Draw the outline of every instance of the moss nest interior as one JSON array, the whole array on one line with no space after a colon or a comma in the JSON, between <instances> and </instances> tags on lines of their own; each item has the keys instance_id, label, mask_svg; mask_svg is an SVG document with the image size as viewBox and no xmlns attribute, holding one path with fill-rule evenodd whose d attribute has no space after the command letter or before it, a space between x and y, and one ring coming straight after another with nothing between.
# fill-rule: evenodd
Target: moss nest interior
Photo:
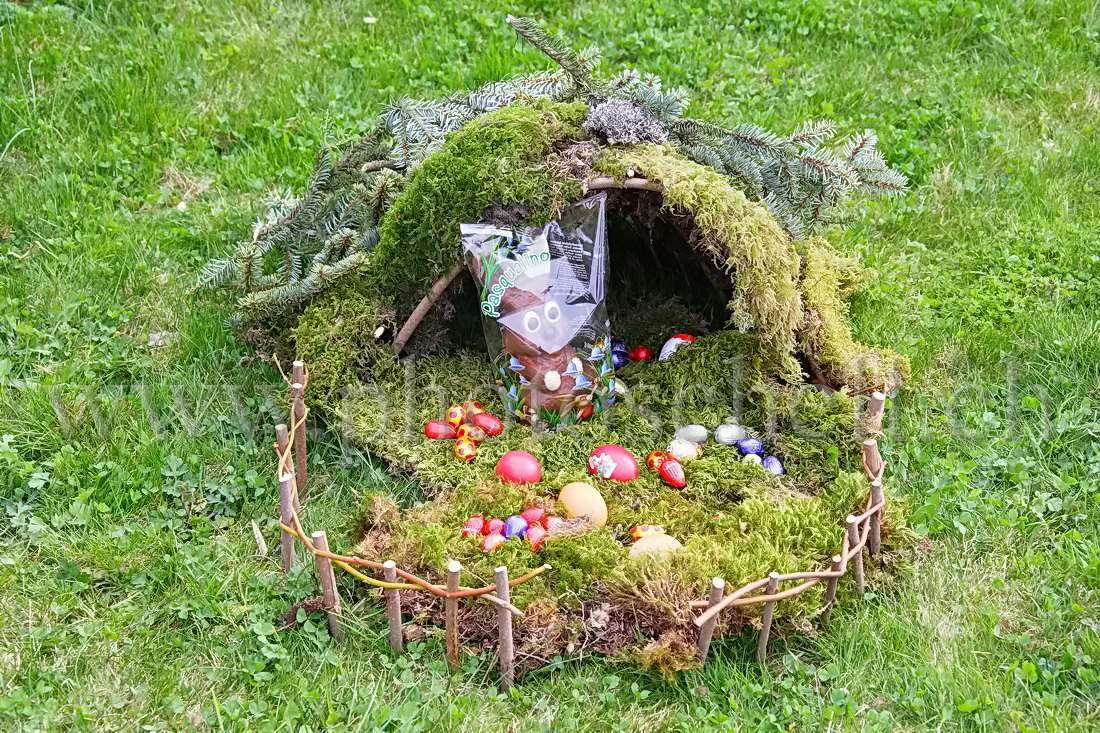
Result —
<instances>
[{"instance_id":1,"label":"moss nest interior","mask_svg":"<svg viewBox=\"0 0 1100 733\"><path fill-rule=\"evenodd\" d=\"M368 494L362 501L357 550L374 560L394 559L399 566L438 580L448 559L462 562L464 585L491 584L495 566L507 565L513 577L548 562L554 570L513 589L515 604L527 611L516 632L520 651L546 660L566 648L627 653L669 672L691 666L694 632L687 601L705 597L711 577L723 577L731 589L774 572L820 569L839 548L845 514L861 511L869 489L859 464L860 398L845 393L878 385L901 386L909 367L902 356L854 342L845 321L848 299L858 286L859 264L834 253L822 238L794 242L761 205L749 201L722 176L660 145L598 147L585 138L585 105L538 102L485 115L453 135L422 166L386 216L368 269L354 281L331 288L304 311L295 330L297 354L311 369L309 399L352 439L419 481L433 498L427 505L398 508L386 494ZM700 338L666 360L631 364L617 374L622 387L616 407L561 431L540 433L506 419L505 432L482 443L476 461L462 464L452 455L452 441L426 440L421 429L454 402L479 399L488 411L503 416L469 277L456 279L420 326L403 359L397 359L388 340L436 280L459 262L458 224L511 217L520 223L543 224L583 195L586 181L598 174L623 179L629 171L661 186L662 191L616 190L609 197L610 318L612 331L633 346L659 347L668 336L687 331ZM590 483L603 494L610 513L605 528L580 528L548 541L536 555L525 542L508 541L495 553L483 553L477 540L459 535L471 514L502 518L536 505L558 514L557 491L572 480ZM676 429L691 422L713 427L736 420L785 463L787 474L779 477L742 460L736 448L710 443L701 458L684 464L688 486L674 490L643 464L646 453L668 445ZM629 483L600 480L586 470L590 451L605 442L622 445L642 464L639 478ZM630 529L638 523L660 524L685 547L666 559L629 559ZM499 456L514 448L534 453L543 467L542 483L524 486L504 485L493 472ZM821 585L778 605L777 613L792 629L820 608ZM467 604L462 631L470 640L492 637L492 611L487 604ZM911 541L896 501L890 502L882 542L889 551ZM760 607L750 605L727 617L720 634L750 623ZM441 609L427 594L414 594L414 609L437 615ZM807 376L839 390L832 392L807 384Z\"/></svg>"}]
</instances>

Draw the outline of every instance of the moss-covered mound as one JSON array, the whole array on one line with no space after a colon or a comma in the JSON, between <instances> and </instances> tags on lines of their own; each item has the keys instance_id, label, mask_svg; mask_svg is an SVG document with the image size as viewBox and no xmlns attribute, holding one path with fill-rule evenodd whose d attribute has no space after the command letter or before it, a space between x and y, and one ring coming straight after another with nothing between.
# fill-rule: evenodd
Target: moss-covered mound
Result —
<instances>
[{"instance_id":1,"label":"moss-covered mound","mask_svg":"<svg viewBox=\"0 0 1100 733\"><path fill-rule=\"evenodd\" d=\"M538 102L484 115L453 135L422 166L384 218L380 241L361 277L330 289L302 314L296 333L298 355L311 368L311 399L347 436L419 480L434 498L428 506L398 509L384 494L364 497L359 551L373 559L394 558L403 567L437 578L449 558L463 562L467 585L490 583L495 566L507 565L515 575L548 562L555 570L514 589L514 599L527 613L518 630L521 649L546 660L566 647L611 652L638 648L642 661L673 670L692 664L690 600L704 597L711 577L722 576L732 588L774 572L821 568L839 548L844 515L860 510L868 488L858 464L859 400L847 393L878 385L899 386L908 371L904 358L855 343L845 323L847 300L858 285L859 264L839 257L819 238L795 243L762 206L750 201L723 176L661 145L599 147L584 138L585 105ZM635 344L657 348L671 334L688 329L700 337L665 361L634 363L619 372L620 401L613 409L559 432L538 432L506 420L505 433L484 442L474 463L456 461L451 442L424 439L423 423L441 417L447 405L473 398L501 416L489 355L478 341L478 314L460 279L446 290L400 361L389 340L435 281L459 262L458 225L509 213L526 223L541 224L581 196L590 177L647 178L653 191L618 191L613 208L634 234L611 245L611 328ZM711 428L730 420L742 424L784 462L788 474L779 477L742 460L735 448L710 443L700 459L685 463L687 487L674 490L643 464L639 479L628 483L599 480L586 471L591 449L608 442L624 446L642 462L649 450L665 448L678 427L695 422ZM571 480L591 482L602 492L610 512L605 528L577 525L533 553L525 542L509 542L490 555L459 531L469 516L504 517L537 505L557 514L556 492ZM685 547L667 559L631 559L629 529L642 522L661 525ZM530 451L543 465L543 482L522 487L502 484L493 471L499 457L513 448ZM685 282L640 266L639 280L616 279L641 253L642 243L658 258L697 259ZM791 621L813 615L822 600L820 586L779 605L778 616ZM488 608L468 609L464 633L475 639L493 629ZM892 509L885 526L884 547L905 542L904 520ZM721 292L728 312L718 320L704 315L703 294ZM726 627L749 623L759 608L749 606ZM426 613L438 612L430 598L415 594Z\"/></svg>"}]
</instances>

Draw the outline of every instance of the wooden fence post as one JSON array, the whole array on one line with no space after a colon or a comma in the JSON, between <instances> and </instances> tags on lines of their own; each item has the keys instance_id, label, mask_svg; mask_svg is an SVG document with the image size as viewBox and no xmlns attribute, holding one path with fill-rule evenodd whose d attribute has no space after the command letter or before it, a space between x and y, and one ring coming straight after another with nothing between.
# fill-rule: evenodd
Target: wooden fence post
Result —
<instances>
[{"instance_id":1,"label":"wooden fence post","mask_svg":"<svg viewBox=\"0 0 1100 733\"><path fill-rule=\"evenodd\" d=\"M403 649L402 616L400 590L395 588L388 588L383 590L383 594L386 599L386 606L391 650L397 653L401 653ZM390 560L383 563L383 579L388 582L397 582L397 576L396 565L394 561Z\"/></svg>"},{"instance_id":2,"label":"wooden fence post","mask_svg":"<svg viewBox=\"0 0 1100 733\"><path fill-rule=\"evenodd\" d=\"M697 645L700 663L705 663L708 655L713 633L719 620L717 614L709 619L700 627ZM724 598L725 592L725 580L716 576L712 581L707 609L711 608Z\"/></svg>"},{"instance_id":3,"label":"wooden fence post","mask_svg":"<svg viewBox=\"0 0 1100 733\"><path fill-rule=\"evenodd\" d=\"M291 412L293 432L294 450L296 465L295 470L298 495L300 500L304 501L308 496L306 464L306 428L304 420L305 413L304 386L301 382L294 382L291 387L292 408Z\"/></svg>"},{"instance_id":4,"label":"wooden fence post","mask_svg":"<svg viewBox=\"0 0 1100 733\"><path fill-rule=\"evenodd\" d=\"M879 391L875 391L872 395L867 405L866 412L866 430L868 434L878 434L882 432L882 425L886 398L885 394Z\"/></svg>"},{"instance_id":5,"label":"wooden fence post","mask_svg":"<svg viewBox=\"0 0 1100 733\"><path fill-rule=\"evenodd\" d=\"M765 603L762 620L762 625L759 635L756 653L756 661L759 663L765 660L776 601L770 601ZM772 595L778 592L778 573L772 572L769 576L769 582L766 589L766 595Z\"/></svg>"},{"instance_id":6,"label":"wooden fence post","mask_svg":"<svg viewBox=\"0 0 1100 733\"><path fill-rule=\"evenodd\" d=\"M342 641L343 633L340 625L341 603L336 587L336 580L331 559L318 554L316 558L318 566L318 571L323 593L329 630L333 638L337 641ZM328 552L329 548L326 531L316 531L311 536L316 548L324 552Z\"/></svg>"},{"instance_id":7,"label":"wooden fence post","mask_svg":"<svg viewBox=\"0 0 1100 733\"><path fill-rule=\"evenodd\" d=\"M873 438L869 438L864 441L863 448L863 455L867 468L871 475L868 477L872 480L879 475L882 470L884 463L878 447L878 441Z\"/></svg>"},{"instance_id":8,"label":"wooden fence post","mask_svg":"<svg viewBox=\"0 0 1100 733\"><path fill-rule=\"evenodd\" d=\"M281 522L288 527L293 526L292 510L293 498L293 474L286 473L281 476L279 481L280 495L280 514ZM285 531L281 531L280 542L282 566L285 574L297 564L296 560L293 535Z\"/></svg>"},{"instance_id":9,"label":"wooden fence post","mask_svg":"<svg viewBox=\"0 0 1100 733\"><path fill-rule=\"evenodd\" d=\"M460 656L458 618L458 607L459 599L455 597L447 597L445 601L445 616L446 644L448 664L451 671L456 671L460 666ZM461 564L457 561L451 561L447 568L447 592L457 592L460 586Z\"/></svg>"},{"instance_id":10,"label":"wooden fence post","mask_svg":"<svg viewBox=\"0 0 1100 733\"><path fill-rule=\"evenodd\" d=\"M501 690L506 691L511 690L514 680L514 656L512 611L504 607L497 606L497 615L499 642L498 654L501 676ZM507 567L502 566L495 569L496 596L506 603L510 603L510 587Z\"/></svg>"},{"instance_id":11,"label":"wooden fence post","mask_svg":"<svg viewBox=\"0 0 1100 733\"><path fill-rule=\"evenodd\" d=\"M864 568L863 563L862 548L854 551L850 560L856 587L856 591L859 596L864 595ZM846 519L849 548L855 548L859 542L859 523L854 515L848 515Z\"/></svg>"},{"instance_id":12,"label":"wooden fence post","mask_svg":"<svg viewBox=\"0 0 1100 733\"><path fill-rule=\"evenodd\" d=\"M827 623L832 613L835 602L835 594L840 575L829 577L823 600L823 607L822 618L823 622ZM843 564L843 560L840 554L832 557L830 571L838 574Z\"/></svg>"},{"instance_id":13,"label":"wooden fence post","mask_svg":"<svg viewBox=\"0 0 1100 733\"><path fill-rule=\"evenodd\" d=\"M290 440L288 427L284 424L275 425L276 437L276 447L278 458L278 468L277 475L281 477L285 474L293 471L292 464L288 450L290 445ZM297 491L297 487L295 487L293 498L293 506L296 512L300 512L300 504Z\"/></svg>"},{"instance_id":14,"label":"wooden fence post","mask_svg":"<svg viewBox=\"0 0 1100 733\"><path fill-rule=\"evenodd\" d=\"M881 480L875 479L871 484L871 499L872 505L883 504L870 518L868 542L867 546L869 554L874 555L881 553L881 533L882 521L885 509L884 500L884 495Z\"/></svg>"}]
</instances>

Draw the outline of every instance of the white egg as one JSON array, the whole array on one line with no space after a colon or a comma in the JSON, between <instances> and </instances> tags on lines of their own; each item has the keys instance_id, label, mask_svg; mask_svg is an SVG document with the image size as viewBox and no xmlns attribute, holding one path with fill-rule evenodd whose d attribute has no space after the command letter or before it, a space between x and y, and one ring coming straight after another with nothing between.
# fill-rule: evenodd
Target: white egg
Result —
<instances>
[{"instance_id":1,"label":"white egg","mask_svg":"<svg viewBox=\"0 0 1100 733\"><path fill-rule=\"evenodd\" d=\"M697 443L680 438L675 438L668 446L667 451L678 460L683 461L688 461L699 457L702 452L701 446Z\"/></svg>"},{"instance_id":2,"label":"white egg","mask_svg":"<svg viewBox=\"0 0 1100 733\"><path fill-rule=\"evenodd\" d=\"M544 385L547 390L552 392L557 390L561 385L561 375L556 371L551 370L545 373L543 381L544 381Z\"/></svg>"},{"instance_id":3,"label":"white egg","mask_svg":"<svg viewBox=\"0 0 1100 733\"><path fill-rule=\"evenodd\" d=\"M715 430L714 435L716 441L725 445L734 445L740 440L746 437L746 431L740 425L733 423L719 425Z\"/></svg>"},{"instance_id":4,"label":"white egg","mask_svg":"<svg viewBox=\"0 0 1100 733\"><path fill-rule=\"evenodd\" d=\"M762 456L755 454L745 454L742 459L745 462L754 464L758 466L762 465Z\"/></svg>"},{"instance_id":5,"label":"white egg","mask_svg":"<svg viewBox=\"0 0 1100 733\"><path fill-rule=\"evenodd\" d=\"M707 442L709 431L703 425L695 424L690 424L682 427L677 430L674 437L690 441L690 442L703 444Z\"/></svg>"}]
</instances>

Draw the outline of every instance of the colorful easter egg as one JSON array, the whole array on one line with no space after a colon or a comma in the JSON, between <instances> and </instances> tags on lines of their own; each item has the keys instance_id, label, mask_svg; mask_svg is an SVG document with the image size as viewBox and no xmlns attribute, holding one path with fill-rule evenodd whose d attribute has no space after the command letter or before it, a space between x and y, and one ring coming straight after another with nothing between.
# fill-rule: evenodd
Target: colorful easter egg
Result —
<instances>
[{"instance_id":1,"label":"colorful easter egg","mask_svg":"<svg viewBox=\"0 0 1100 733\"><path fill-rule=\"evenodd\" d=\"M740 452L744 455L749 455L754 454L762 457L764 453L764 449L763 442L757 438L748 437L742 439L737 442L737 446Z\"/></svg>"},{"instance_id":2,"label":"colorful easter egg","mask_svg":"<svg viewBox=\"0 0 1100 733\"><path fill-rule=\"evenodd\" d=\"M582 482L572 482L563 487L559 493L558 500L564 508L567 516L572 517L587 516L592 523L598 527L602 527L606 524L608 512L606 504L600 492L590 485Z\"/></svg>"},{"instance_id":3,"label":"colorful easter egg","mask_svg":"<svg viewBox=\"0 0 1100 733\"><path fill-rule=\"evenodd\" d=\"M462 536L467 537L481 534L486 524L485 516L478 514L468 519L464 525L462 531Z\"/></svg>"},{"instance_id":4,"label":"colorful easter egg","mask_svg":"<svg viewBox=\"0 0 1100 733\"><path fill-rule=\"evenodd\" d=\"M743 461L747 463L752 463L759 466L762 465L762 457L758 454L751 454L745 454L742 458Z\"/></svg>"},{"instance_id":5,"label":"colorful easter egg","mask_svg":"<svg viewBox=\"0 0 1100 733\"><path fill-rule=\"evenodd\" d=\"M693 460L701 456L702 452L702 447L700 444L680 438L674 438L668 447L668 454L679 461L684 461Z\"/></svg>"},{"instance_id":6,"label":"colorful easter egg","mask_svg":"<svg viewBox=\"0 0 1100 733\"><path fill-rule=\"evenodd\" d=\"M697 424L690 424L679 428L674 435L675 438L681 438L693 443L704 444L708 441L709 432L705 426Z\"/></svg>"},{"instance_id":7,"label":"colorful easter egg","mask_svg":"<svg viewBox=\"0 0 1100 733\"><path fill-rule=\"evenodd\" d=\"M715 440L719 443L726 445L734 445L739 441L746 437L746 431L740 425L733 423L727 423L718 426L714 432Z\"/></svg>"},{"instance_id":8,"label":"colorful easter egg","mask_svg":"<svg viewBox=\"0 0 1100 733\"><path fill-rule=\"evenodd\" d=\"M661 464L670 457L667 452L658 450L652 450L647 455L645 461L647 466L648 466L654 470L658 470Z\"/></svg>"},{"instance_id":9,"label":"colorful easter egg","mask_svg":"<svg viewBox=\"0 0 1100 733\"><path fill-rule=\"evenodd\" d=\"M546 515L545 511L542 507L536 506L527 509L520 513L520 516L527 522L528 526L536 524L544 525Z\"/></svg>"},{"instance_id":10,"label":"colorful easter egg","mask_svg":"<svg viewBox=\"0 0 1100 733\"><path fill-rule=\"evenodd\" d=\"M473 415L470 422L483 430L487 436L494 436L500 434L503 429L503 425L502 421L493 415L486 412L480 412Z\"/></svg>"},{"instance_id":11,"label":"colorful easter egg","mask_svg":"<svg viewBox=\"0 0 1100 733\"><path fill-rule=\"evenodd\" d=\"M498 550L501 545L508 539L502 534L494 532L485 536L482 542L482 551L491 552Z\"/></svg>"},{"instance_id":12,"label":"colorful easter egg","mask_svg":"<svg viewBox=\"0 0 1100 733\"><path fill-rule=\"evenodd\" d=\"M536 483L541 481L542 469L537 458L528 452L520 450L513 450L504 454L497 463L495 471L505 482L516 484Z\"/></svg>"},{"instance_id":13,"label":"colorful easter egg","mask_svg":"<svg viewBox=\"0 0 1100 733\"><path fill-rule=\"evenodd\" d=\"M529 526L526 532L525 538L534 552L538 551L544 543L548 534L547 530L543 528L540 524L534 524Z\"/></svg>"},{"instance_id":14,"label":"colorful easter egg","mask_svg":"<svg viewBox=\"0 0 1100 733\"><path fill-rule=\"evenodd\" d=\"M665 534L666 530L662 526L653 524L639 524L630 530L630 535L635 542L646 536L653 534Z\"/></svg>"},{"instance_id":15,"label":"colorful easter egg","mask_svg":"<svg viewBox=\"0 0 1100 733\"><path fill-rule=\"evenodd\" d=\"M558 516L548 516L544 518L544 524L548 532L552 534L557 531L559 531L564 527L565 519Z\"/></svg>"},{"instance_id":16,"label":"colorful easter egg","mask_svg":"<svg viewBox=\"0 0 1100 733\"><path fill-rule=\"evenodd\" d=\"M444 421L456 428L464 421L466 412L460 404L453 404L445 410Z\"/></svg>"},{"instance_id":17,"label":"colorful easter egg","mask_svg":"<svg viewBox=\"0 0 1100 733\"><path fill-rule=\"evenodd\" d=\"M652 348L644 346L638 346L640 347L635 347L629 350L628 355L631 361L645 361L652 360L653 356Z\"/></svg>"},{"instance_id":18,"label":"colorful easter egg","mask_svg":"<svg viewBox=\"0 0 1100 733\"><path fill-rule=\"evenodd\" d=\"M498 518L493 518L488 520L482 530L482 534L487 535L495 533L503 534L504 530L504 521Z\"/></svg>"},{"instance_id":19,"label":"colorful easter egg","mask_svg":"<svg viewBox=\"0 0 1100 733\"><path fill-rule=\"evenodd\" d=\"M666 341L662 347L659 356L659 361L667 360L678 348L684 344L696 341L696 336L688 334L677 334Z\"/></svg>"},{"instance_id":20,"label":"colorful easter egg","mask_svg":"<svg viewBox=\"0 0 1100 733\"><path fill-rule=\"evenodd\" d=\"M504 535L508 538L522 538L528 530L528 522L521 516L517 514L508 516L504 521Z\"/></svg>"},{"instance_id":21,"label":"colorful easter egg","mask_svg":"<svg viewBox=\"0 0 1100 733\"><path fill-rule=\"evenodd\" d=\"M437 420L433 420L426 423L424 427L424 432L425 436L431 439L451 439L456 437L456 428L452 425L446 422Z\"/></svg>"},{"instance_id":22,"label":"colorful easter egg","mask_svg":"<svg viewBox=\"0 0 1100 733\"><path fill-rule=\"evenodd\" d=\"M613 368L616 370L621 370L630 363L630 359L626 351L612 351L611 363Z\"/></svg>"},{"instance_id":23,"label":"colorful easter egg","mask_svg":"<svg viewBox=\"0 0 1100 733\"><path fill-rule=\"evenodd\" d=\"M668 535L661 533L646 535L634 543L629 552L629 556L633 558L642 557L648 555L656 555L664 559L674 552L682 548L681 542Z\"/></svg>"},{"instance_id":24,"label":"colorful easter egg","mask_svg":"<svg viewBox=\"0 0 1100 733\"><path fill-rule=\"evenodd\" d=\"M461 461L470 462L476 458L477 452L477 443L468 438L460 438L456 440L453 451L455 458Z\"/></svg>"},{"instance_id":25,"label":"colorful easter egg","mask_svg":"<svg viewBox=\"0 0 1100 733\"><path fill-rule=\"evenodd\" d=\"M683 488L686 484L686 478L683 467L679 461L674 458L671 458L661 463L658 469L658 473L665 482L674 488Z\"/></svg>"},{"instance_id":26,"label":"colorful easter egg","mask_svg":"<svg viewBox=\"0 0 1100 733\"><path fill-rule=\"evenodd\" d=\"M465 413L465 418L470 419L474 415L482 413L484 411L480 402L472 400L463 402L462 407Z\"/></svg>"},{"instance_id":27,"label":"colorful easter egg","mask_svg":"<svg viewBox=\"0 0 1100 733\"><path fill-rule=\"evenodd\" d=\"M774 456L766 456L762 462L762 467L776 475L783 475L786 473L782 462Z\"/></svg>"},{"instance_id":28,"label":"colorful easter egg","mask_svg":"<svg viewBox=\"0 0 1100 733\"><path fill-rule=\"evenodd\" d=\"M613 337L611 341L611 347L612 351L628 351L628 347L626 343L623 339L617 337Z\"/></svg>"},{"instance_id":29,"label":"colorful easter egg","mask_svg":"<svg viewBox=\"0 0 1100 733\"><path fill-rule=\"evenodd\" d=\"M637 462L631 453L620 446L612 444L605 444L594 449L590 455L588 466L590 473L597 475L606 480L613 480L625 482L634 480L638 476L639 470Z\"/></svg>"},{"instance_id":30,"label":"colorful easter egg","mask_svg":"<svg viewBox=\"0 0 1100 733\"><path fill-rule=\"evenodd\" d=\"M467 439L479 445L486 437L486 433L483 429L472 423L464 423L457 428L457 439Z\"/></svg>"}]
</instances>

